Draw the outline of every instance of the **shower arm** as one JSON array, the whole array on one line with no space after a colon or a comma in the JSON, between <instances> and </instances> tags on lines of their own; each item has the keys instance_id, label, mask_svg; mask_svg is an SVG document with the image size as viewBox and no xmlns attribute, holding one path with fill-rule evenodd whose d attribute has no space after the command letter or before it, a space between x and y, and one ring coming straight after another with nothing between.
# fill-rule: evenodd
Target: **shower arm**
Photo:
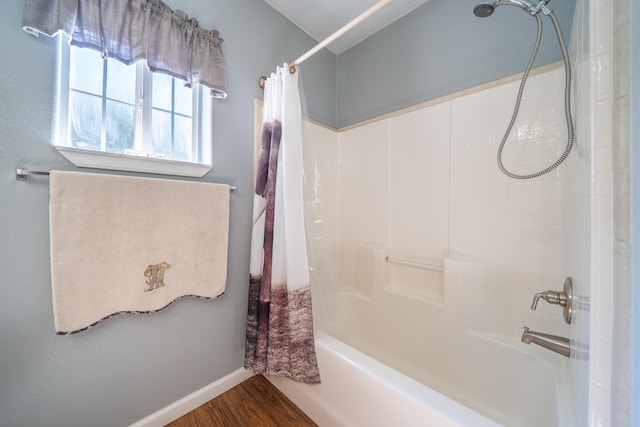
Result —
<instances>
[{"instance_id":1,"label":"shower arm","mask_svg":"<svg viewBox=\"0 0 640 427\"><path fill-rule=\"evenodd\" d=\"M549 16L553 11L550 7L547 6L550 0L541 0L538 4L537 6L533 7L534 8L528 12L533 15L534 15L540 12L541 12L545 15Z\"/></svg>"}]
</instances>

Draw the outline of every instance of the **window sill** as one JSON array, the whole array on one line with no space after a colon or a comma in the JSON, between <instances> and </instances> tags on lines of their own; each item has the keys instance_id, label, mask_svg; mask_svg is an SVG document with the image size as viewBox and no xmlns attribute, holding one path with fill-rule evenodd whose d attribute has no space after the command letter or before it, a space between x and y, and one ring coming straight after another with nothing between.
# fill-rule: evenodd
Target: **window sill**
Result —
<instances>
[{"instance_id":1,"label":"window sill","mask_svg":"<svg viewBox=\"0 0 640 427\"><path fill-rule=\"evenodd\" d=\"M73 148L62 146L56 146L56 151L58 152L77 167L93 168L136 172L169 175L193 177L202 177L212 169L212 165L193 163L171 160L111 153Z\"/></svg>"}]
</instances>

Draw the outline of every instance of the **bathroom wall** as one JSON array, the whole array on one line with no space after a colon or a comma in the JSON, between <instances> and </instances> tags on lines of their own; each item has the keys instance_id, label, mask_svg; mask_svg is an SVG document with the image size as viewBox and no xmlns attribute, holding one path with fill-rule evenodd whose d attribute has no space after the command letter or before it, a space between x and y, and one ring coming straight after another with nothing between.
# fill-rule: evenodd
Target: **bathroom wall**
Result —
<instances>
[{"instance_id":1,"label":"bathroom wall","mask_svg":"<svg viewBox=\"0 0 640 427\"><path fill-rule=\"evenodd\" d=\"M611 4L588 0L573 2L550 2L559 17L574 60L574 109L576 113L577 147L562 168L561 186L566 202L563 208L564 226L561 271L575 278L580 303L570 335L577 345L591 348L591 360L575 360L571 369L575 405L572 409L578 424L627 425L631 419L632 369L639 370L632 363L634 353L629 353L629 336L633 337L632 319L638 316L630 306L632 284L629 274L631 250L629 234L633 218L629 219L629 122L634 125L629 112L629 81L632 89L637 79L632 67L629 74L629 31L637 27L637 7L626 1ZM344 126L455 90L486 81L482 73L494 66L506 73L515 72L526 62L534 29L526 30L532 20L516 8L500 8L491 18L479 19L468 13L477 2L430 2L344 54L338 57L338 126ZM541 55L555 47L555 40L543 41ZM501 59L490 55L495 49L510 53ZM477 53L450 55L462 51L472 45ZM397 47L411 45L411 55ZM551 35L550 26L545 20L545 33ZM439 15L446 7L457 11ZM507 29L504 21L509 21L513 28ZM538 64L548 62L538 57Z\"/></svg>"},{"instance_id":2,"label":"bathroom wall","mask_svg":"<svg viewBox=\"0 0 640 427\"><path fill-rule=\"evenodd\" d=\"M563 169L562 182L566 190L566 202L564 215L567 224L564 237L566 243L563 253L565 270L575 279L575 294L580 304L576 306L576 312L574 324L571 329L571 339L587 349L591 339L591 318L589 301L591 296L593 257L591 227L593 213L589 185L592 174L590 160L592 154L590 128L582 123L589 123L591 105L590 94L591 76L589 55L591 43L589 23L589 1L579 1L576 8L573 30L571 36L570 50L574 63L574 80L573 87L576 128L576 147ZM570 377L574 394L574 404L572 408L576 422L581 425L588 425L589 411L590 376L588 358L575 360L571 367Z\"/></svg>"},{"instance_id":3,"label":"bathroom wall","mask_svg":"<svg viewBox=\"0 0 640 427\"><path fill-rule=\"evenodd\" d=\"M631 228L629 181L630 177L629 132L630 77L629 56L630 2L623 1L610 5L594 1L580 0L576 9L572 46L576 59L576 113L578 149L563 179L571 197L565 214L573 226L565 239L568 243L565 254L566 268L576 275L579 285L578 290L582 303L572 335L575 342L589 347L589 361L575 361L573 375L575 396L577 405L574 409L582 425L632 425L632 357L630 351L631 321L630 232Z\"/></svg>"},{"instance_id":4,"label":"bathroom wall","mask_svg":"<svg viewBox=\"0 0 640 427\"><path fill-rule=\"evenodd\" d=\"M513 78L497 81L337 132L315 127L307 135L315 144L328 221L330 225L339 295L328 302L321 297L313 302L319 309L318 324L358 348L421 381L431 385L446 377L446 348L455 347L458 335L470 330L506 337L517 345L523 326L557 335L570 336L570 327L564 323L561 308L541 302L535 312L529 309L535 293L548 289L561 289L566 273L563 269L564 202L559 170L532 181L516 181L501 174L495 163L496 151L510 117L519 82ZM564 69L555 64L530 77L520 115L504 155L506 165L518 173L532 172L554 161L564 149L567 134L564 126L563 103ZM568 368L570 360L551 353L550 363L561 371ZM525 350L546 358L548 351L532 346ZM409 265L387 263L386 256L407 261Z\"/></svg>"},{"instance_id":5,"label":"bathroom wall","mask_svg":"<svg viewBox=\"0 0 640 427\"><path fill-rule=\"evenodd\" d=\"M638 79L633 67L629 76L628 55L637 39L638 8L626 1L611 4L588 0L573 2L550 2L560 19L574 62L573 104L578 145L560 171L559 187L563 198L561 244L555 251L561 261L559 271L574 278L578 300L574 322L568 331L576 346L591 350L591 360L574 359L571 364L572 413L576 425L628 425L633 423L632 412L637 408L638 392L633 396L635 405L631 402L633 386L638 386L637 343L630 354L630 337L635 337L632 319L637 319L638 296L632 292L629 277L629 256L637 257L629 245L629 233L634 217L628 219L629 205L628 183L630 142L625 137L630 123L637 140L636 124L628 110L629 102L635 107L633 88ZM483 82L480 73L494 65L505 71L513 66L520 70L514 55L528 55L530 42L519 36L530 18L515 8L502 8L491 17L482 20L457 13L437 16L435 23L425 11L442 10L447 7L471 10L475 2L430 2L339 57L338 62L338 125L343 126L431 98L422 91L449 93L461 81ZM390 213L382 207L391 197L378 187L378 191L367 190L375 194L374 209L358 208L362 218L388 219ZM443 61L451 62L450 52L460 52L468 45L473 46L479 54L454 55L463 65L439 68ZM487 46L507 52L502 63L494 56L487 62ZM390 177L377 169L366 172L379 185ZM499 25L506 19L521 19L512 31L502 31ZM381 151L377 139L369 154L364 142L366 156ZM418 37L434 28L440 28L433 37ZM325 179L339 191L345 191L335 183L336 177ZM387 131L386 127L378 124L373 136ZM446 79L455 74L456 84L446 85ZM465 19L464 30L454 26L461 19ZM520 43L511 50L504 47L508 42ZM373 235L389 239L381 229ZM414 47L408 52L397 47L406 45ZM543 42L541 53L549 49L549 43ZM454 29L457 33L449 37L441 36ZM364 295L356 284L353 294ZM385 162L379 159L370 164L378 166ZM359 129L354 134L367 135L367 131ZM636 303L632 309L628 304L632 297ZM468 27L473 36L463 37ZM551 33L549 24L545 22L546 34ZM559 282L552 282L548 287L558 287ZM339 155L339 143L332 154ZM629 49L629 28L632 35Z\"/></svg>"},{"instance_id":6,"label":"bathroom wall","mask_svg":"<svg viewBox=\"0 0 640 427\"><path fill-rule=\"evenodd\" d=\"M16 164L43 170L55 169L76 170L73 166L56 153L50 144L54 91L55 42L45 37L36 39L21 30L23 1L2 1L0 16L0 106L0 287L3 293L0 302L0 426L126 426L242 367L245 331L252 192L253 98L263 96L258 84L259 75L271 72L275 66L296 57L314 45L314 41L261 0L214 1L206 0L167 0L168 4L197 18L204 27L220 29L228 69L229 98L214 102L213 139L214 170L201 181L234 183L238 188L231 198L231 214L228 281L225 294L216 301L182 300L155 314L117 316L87 331L71 336L56 336L53 324L49 266L48 207L49 190L47 178L29 178L27 182L16 182L14 172ZM305 86L311 118L332 124L335 117L335 56L324 51L306 63Z\"/></svg>"},{"instance_id":7,"label":"bathroom wall","mask_svg":"<svg viewBox=\"0 0 640 427\"><path fill-rule=\"evenodd\" d=\"M630 186L632 161L630 161L631 143L631 84L631 52L630 48L631 0L620 0L613 5L612 44L613 67L612 72L613 89L612 146L613 200L613 283L615 284L613 292L613 321L611 346L612 360L611 385L612 425L625 425L632 424L632 389L632 365L633 359L631 351L633 335L632 328L632 288L631 269L633 264L631 259L632 249L631 237L632 221L631 213L632 201Z\"/></svg>"},{"instance_id":8,"label":"bathroom wall","mask_svg":"<svg viewBox=\"0 0 640 427\"><path fill-rule=\"evenodd\" d=\"M430 0L423 5L342 54L338 56L337 71L339 89L337 96L337 122L339 128L441 96L521 72L528 62L536 38L536 24L534 19L517 7L499 7L489 18L476 18L472 9L482 1L472 0ZM534 66L538 67L562 59L551 21L545 18L542 43ZM568 41L576 0L552 0L548 5L554 10Z\"/></svg>"},{"instance_id":9,"label":"bathroom wall","mask_svg":"<svg viewBox=\"0 0 640 427\"><path fill-rule=\"evenodd\" d=\"M630 334L631 348L630 356L631 362L631 423L640 424L640 293L640 289L637 285L640 279L640 251L632 249L640 247L640 227L634 225L631 231L632 259L631 268L632 282L631 297L632 301ZM632 84L630 89L631 99L630 105L631 111L631 117L637 117L640 110L640 5L636 2L630 5L630 53L631 57L630 70ZM631 224L640 224L640 204L635 203L640 197L640 123L638 119L630 121L631 130L630 155L629 159L631 164L631 198L634 202L631 207Z\"/></svg>"}]
</instances>

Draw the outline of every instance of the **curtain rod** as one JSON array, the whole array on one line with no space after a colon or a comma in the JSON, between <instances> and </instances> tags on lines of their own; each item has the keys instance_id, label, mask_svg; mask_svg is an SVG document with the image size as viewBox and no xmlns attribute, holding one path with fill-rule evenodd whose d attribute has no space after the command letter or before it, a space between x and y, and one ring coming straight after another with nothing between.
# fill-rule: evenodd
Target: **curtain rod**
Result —
<instances>
[{"instance_id":1,"label":"curtain rod","mask_svg":"<svg viewBox=\"0 0 640 427\"><path fill-rule=\"evenodd\" d=\"M49 176L51 172L45 171L40 171L30 170L24 167L17 166L15 169L16 180L25 181L29 175L34 176ZM234 185L229 185L230 193L236 191L237 187Z\"/></svg>"},{"instance_id":2,"label":"curtain rod","mask_svg":"<svg viewBox=\"0 0 640 427\"><path fill-rule=\"evenodd\" d=\"M384 7L394 0L381 0L373 6L368 9L326 38L304 54L289 64L289 72L293 75L296 71L296 67L325 47L352 29ZM259 86L263 89L267 77L262 75L259 81Z\"/></svg>"}]
</instances>

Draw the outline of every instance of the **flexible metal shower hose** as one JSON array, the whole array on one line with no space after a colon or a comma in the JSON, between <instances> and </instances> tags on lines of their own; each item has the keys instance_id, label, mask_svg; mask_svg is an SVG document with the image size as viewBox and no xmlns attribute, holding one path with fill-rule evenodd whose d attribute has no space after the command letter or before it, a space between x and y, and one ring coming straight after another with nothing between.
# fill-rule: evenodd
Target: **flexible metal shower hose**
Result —
<instances>
[{"instance_id":1,"label":"flexible metal shower hose","mask_svg":"<svg viewBox=\"0 0 640 427\"><path fill-rule=\"evenodd\" d=\"M571 65L559 23L554 13L551 11L548 15L553 23L555 30L562 52L565 70L565 95L564 93L565 115L568 135L566 148L560 157L550 166L538 172L530 174L522 175L515 174L507 170L504 166L502 160L502 154L504 146L517 118L523 93L527 79L540 46L542 33L542 21L539 14L534 15L537 21L537 35L535 44L528 64L524 72L518 93L512 117L498 149L497 158L498 166L503 173L511 178L520 179L532 179L543 175L557 168L568 156L574 144L575 137L571 111L570 99L571 83Z\"/></svg>"}]
</instances>

